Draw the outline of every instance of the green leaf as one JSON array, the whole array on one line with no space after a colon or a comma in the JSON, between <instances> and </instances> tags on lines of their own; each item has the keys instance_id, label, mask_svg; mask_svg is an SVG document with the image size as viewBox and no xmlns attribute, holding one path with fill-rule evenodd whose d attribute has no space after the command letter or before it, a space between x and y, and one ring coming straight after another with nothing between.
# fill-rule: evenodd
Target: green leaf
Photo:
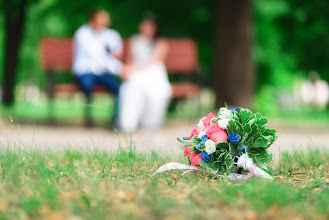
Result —
<instances>
[{"instance_id":1,"label":"green leaf","mask_svg":"<svg viewBox=\"0 0 329 220\"><path fill-rule=\"evenodd\" d=\"M272 129L267 129L264 131L264 135L268 135L271 134L275 135L276 134L276 130Z\"/></svg>"},{"instance_id":2,"label":"green leaf","mask_svg":"<svg viewBox=\"0 0 329 220\"><path fill-rule=\"evenodd\" d=\"M253 125L254 124L256 120L256 117L253 113L247 120L246 122L251 125Z\"/></svg>"},{"instance_id":3,"label":"green leaf","mask_svg":"<svg viewBox=\"0 0 329 220\"><path fill-rule=\"evenodd\" d=\"M225 161L224 162L227 167L231 167L233 164L233 160L230 154L226 154Z\"/></svg>"},{"instance_id":4,"label":"green leaf","mask_svg":"<svg viewBox=\"0 0 329 220\"><path fill-rule=\"evenodd\" d=\"M261 125L266 125L268 122L268 118L267 117L263 117L259 119L257 123Z\"/></svg>"},{"instance_id":5,"label":"green leaf","mask_svg":"<svg viewBox=\"0 0 329 220\"><path fill-rule=\"evenodd\" d=\"M227 154L229 154L229 151L223 151L225 152L221 152L219 156L214 160L217 162L219 162L223 161Z\"/></svg>"},{"instance_id":6,"label":"green leaf","mask_svg":"<svg viewBox=\"0 0 329 220\"><path fill-rule=\"evenodd\" d=\"M82 201L89 207L90 207L90 203L89 199L86 195L82 195L81 198Z\"/></svg>"},{"instance_id":7,"label":"green leaf","mask_svg":"<svg viewBox=\"0 0 329 220\"><path fill-rule=\"evenodd\" d=\"M211 162L206 162L201 159L200 162L200 166L205 169L208 169L206 168L210 169L217 170L217 168L215 168Z\"/></svg>"},{"instance_id":8,"label":"green leaf","mask_svg":"<svg viewBox=\"0 0 329 220\"><path fill-rule=\"evenodd\" d=\"M196 135L195 136L194 135L190 141L190 145L196 146L203 140Z\"/></svg>"},{"instance_id":9,"label":"green leaf","mask_svg":"<svg viewBox=\"0 0 329 220\"><path fill-rule=\"evenodd\" d=\"M268 147L275 141L276 137L277 136L269 135L266 136L262 134L259 134L259 137L261 137L265 143L265 146Z\"/></svg>"},{"instance_id":10,"label":"green leaf","mask_svg":"<svg viewBox=\"0 0 329 220\"><path fill-rule=\"evenodd\" d=\"M229 149L229 145L227 141L223 141L221 142L217 142L216 144L216 148L219 149L223 149L228 150Z\"/></svg>"},{"instance_id":11,"label":"green leaf","mask_svg":"<svg viewBox=\"0 0 329 220\"><path fill-rule=\"evenodd\" d=\"M250 123L249 125L248 123L244 125L243 130L245 133L251 133L252 129Z\"/></svg>"},{"instance_id":12,"label":"green leaf","mask_svg":"<svg viewBox=\"0 0 329 220\"><path fill-rule=\"evenodd\" d=\"M177 140L183 144L188 145L190 145L190 141L188 140L184 140L180 138L177 138Z\"/></svg>"},{"instance_id":13,"label":"green leaf","mask_svg":"<svg viewBox=\"0 0 329 220\"><path fill-rule=\"evenodd\" d=\"M250 117L254 114L249 110L247 109L243 109L242 111L241 109L241 116L240 114L241 123L244 124L246 123L249 118Z\"/></svg>"},{"instance_id":14,"label":"green leaf","mask_svg":"<svg viewBox=\"0 0 329 220\"><path fill-rule=\"evenodd\" d=\"M238 128L236 133L237 133L241 135L242 135L243 129L243 128L242 124L238 121L236 121L236 125Z\"/></svg>"},{"instance_id":15,"label":"green leaf","mask_svg":"<svg viewBox=\"0 0 329 220\"><path fill-rule=\"evenodd\" d=\"M250 144L250 148L262 148L266 146L265 142L264 141L261 137L260 137L256 139Z\"/></svg>"},{"instance_id":16,"label":"green leaf","mask_svg":"<svg viewBox=\"0 0 329 220\"><path fill-rule=\"evenodd\" d=\"M256 164L258 164L255 162L268 163L269 163L273 161L273 155L264 148L254 148L256 149L252 149L248 150L248 156L253 159Z\"/></svg>"},{"instance_id":17,"label":"green leaf","mask_svg":"<svg viewBox=\"0 0 329 220\"><path fill-rule=\"evenodd\" d=\"M234 114L233 113L233 118L234 120L239 121L239 119L238 112L236 110Z\"/></svg>"},{"instance_id":18,"label":"green leaf","mask_svg":"<svg viewBox=\"0 0 329 220\"><path fill-rule=\"evenodd\" d=\"M254 114L256 118L256 119L260 119L262 117L261 113L256 113Z\"/></svg>"},{"instance_id":19,"label":"green leaf","mask_svg":"<svg viewBox=\"0 0 329 220\"><path fill-rule=\"evenodd\" d=\"M232 134L233 132L236 133L236 127L234 121L235 120L231 120L228 122L227 131L229 134Z\"/></svg>"},{"instance_id":20,"label":"green leaf","mask_svg":"<svg viewBox=\"0 0 329 220\"><path fill-rule=\"evenodd\" d=\"M229 151L233 157L235 156L239 156L238 155L236 148L237 149L235 145L231 143L229 143Z\"/></svg>"},{"instance_id":21,"label":"green leaf","mask_svg":"<svg viewBox=\"0 0 329 220\"><path fill-rule=\"evenodd\" d=\"M215 118L211 119L211 124L214 124L220 120L219 118Z\"/></svg>"}]
</instances>

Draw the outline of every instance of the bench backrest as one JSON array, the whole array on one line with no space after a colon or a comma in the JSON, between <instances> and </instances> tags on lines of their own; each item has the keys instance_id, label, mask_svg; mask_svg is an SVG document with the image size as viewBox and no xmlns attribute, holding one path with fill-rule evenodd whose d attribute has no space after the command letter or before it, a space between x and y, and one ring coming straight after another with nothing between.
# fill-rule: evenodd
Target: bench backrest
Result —
<instances>
[{"instance_id":1,"label":"bench backrest","mask_svg":"<svg viewBox=\"0 0 329 220\"><path fill-rule=\"evenodd\" d=\"M72 38L44 38L41 40L40 49L41 61L42 69L46 71L50 69L53 69L57 71L70 71L71 69L73 57L73 43ZM168 39L169 49L169 53L165 63L168 73L176 73L189 74L194 73L198 66L198 55L196 43L192 40L187 38L180 38L176 39ZM125 54L127 51L128 39L124 39L125 50Z\"/></svg>"}]
</instances>

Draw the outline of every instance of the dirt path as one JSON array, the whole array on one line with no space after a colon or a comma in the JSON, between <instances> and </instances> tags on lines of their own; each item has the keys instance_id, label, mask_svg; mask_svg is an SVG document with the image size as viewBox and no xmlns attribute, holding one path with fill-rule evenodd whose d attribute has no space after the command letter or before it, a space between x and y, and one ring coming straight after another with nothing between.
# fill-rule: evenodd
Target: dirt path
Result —
<instances>
[{"instance_id":1,"label":"dirt path","mask_svg":"<svg viewBox=\"0 0 329 220\"><path fill-rule=\"evenodd\" d=\"M131 135L117 134L109 129L97 128L88 129L80 127L52 127L40 125L27 125L17 126L3 125L0 129L0 147L11 146L21 146L29 148L36 147L43 149L62 150L69 147L75 149L80 148L85 149L86 147L91 148L95 146L101 148L114 152L120 147L136 146L137 151L149 152L152 150L171 155L181 155L181 150L180 145L176 138L188 135L194 124L186 122L180 122L170 121L166 127L160 130L152 131L139 131ZM309 127L304 125L303 128L285 128L282 124L279 123L272 125L278 131L279 139L270 147L270 151L278 158L279 152L288 151L292 152L298 149L317 148L327 148L329 151L329 127Z\"/></svg>"}]
</instances>

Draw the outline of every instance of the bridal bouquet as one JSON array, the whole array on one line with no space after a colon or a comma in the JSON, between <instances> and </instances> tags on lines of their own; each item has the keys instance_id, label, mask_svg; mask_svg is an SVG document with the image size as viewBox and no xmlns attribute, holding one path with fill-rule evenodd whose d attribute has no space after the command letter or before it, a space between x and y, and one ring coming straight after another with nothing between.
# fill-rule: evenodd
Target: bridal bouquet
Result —
<instances>
[{"instance_id":1,"label":"bridal bouquet","mask_svg":"<svg viewBox=\"0 0 329 220\"><path fill-rule=\"evenodd\" d=\"M266 164L273 160L273 156L267 149L277 138L275 130L266 128L268 122L268 118L244 108L238 107L234 109L228 109L228 107L224 107L219 110L218 115L210 113L205 117L201 119L197 125L192 131L189 137L186 136L179 140L185 147L184 156L187 157L191 166L182 166L182 164L174 163L167 164L159 168L155 173L173 169L179 169L196 170L203 169L217 175L229 174L231 177L244 178L248 178L254 175L271 179L270 171Z\"/></svg>"}]
</instances>

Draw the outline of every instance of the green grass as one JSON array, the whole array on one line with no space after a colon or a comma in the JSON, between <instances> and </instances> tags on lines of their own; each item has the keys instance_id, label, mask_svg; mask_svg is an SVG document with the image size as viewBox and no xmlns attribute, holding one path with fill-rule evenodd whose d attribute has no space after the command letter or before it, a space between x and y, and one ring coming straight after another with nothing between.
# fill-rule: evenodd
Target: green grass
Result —
<instances>
[{"instance_id":1,"label":"green grass","mask_svg":"<svg viewBox=\"0 0 329 220\"><path fill-rule=\"evenodd\" d=\"M52 111L51 115L56 122L67 124L82 124L84 121L84 112L86 104L84 96L81 94L74 96L66 96L56 97L53 103L53 107L49 109L49 103L45 97L39 99L33 102L25 100L21 97L17 96L15 104L12 106L8 107L1 103L0 104L0 114L4 118L12 117L15 121L28 122L47 122L49 115L49 111ZM95 94L91 106L92 117L94 122L102 125L112 119L114 111L114 101L113 96L106 94ZM208 114L211 109L213 108L211 104L203 104L201 109L195 108L195 100L191 99L187 99L182 102L178 102L177 106L168 111L168 117L172 118L187 119L195 118L196 121L201 115Z\"/></svg>"},{"instance_id":2,"label":"green grass","mask_svg":"<svg viewBox=\"0 0 329 220\"><path fill-rule=\"evenodd\" d=\"M152 173L161 165L172 160L184 162L183 158L172 158L160 156L153 152L148 154L138 153L133 150L120 149L115 155L95 149L87 151L67 150L63 152L56 152L36 150L29 150L20 148L10 149L2 148L0 152L0 219L110 219L253 219L290 219L294 218L315 219L329 219L328 161L329 153L324 151L297 152L293 155L283 153L279 162L271 166L276 180L271 182L257 179L243 182L232 182L225 179L217 179L204 173L193 173L182 176L180 171L175 171L159 174L155 177L151 177Z\"/></svg>"},{"instance_id":3,"label":"green grass","mask_svg":"<svg viewBox=\"0 0 329 220\"><path fill-rule=\"evenodd\" d=\"M5 118L10 116L21 121L47 121L49 114L50 109L49 106L49 102L45 99L41 99L35 102L29 102L18 97L14 106L7 107L0 103L0 111ZM84 116L85 105L86 105L83 95L79 95L81 96L56 97L53 103L52 111L52 115L56 121L62 122L69 121L73 123L79 123L83 122ZM113 97L106 94L104 95L95 95L91 106L93 119L96 121L109 121L112 117L114 108L113 103Z\"/></svg>"}]
</instances>

